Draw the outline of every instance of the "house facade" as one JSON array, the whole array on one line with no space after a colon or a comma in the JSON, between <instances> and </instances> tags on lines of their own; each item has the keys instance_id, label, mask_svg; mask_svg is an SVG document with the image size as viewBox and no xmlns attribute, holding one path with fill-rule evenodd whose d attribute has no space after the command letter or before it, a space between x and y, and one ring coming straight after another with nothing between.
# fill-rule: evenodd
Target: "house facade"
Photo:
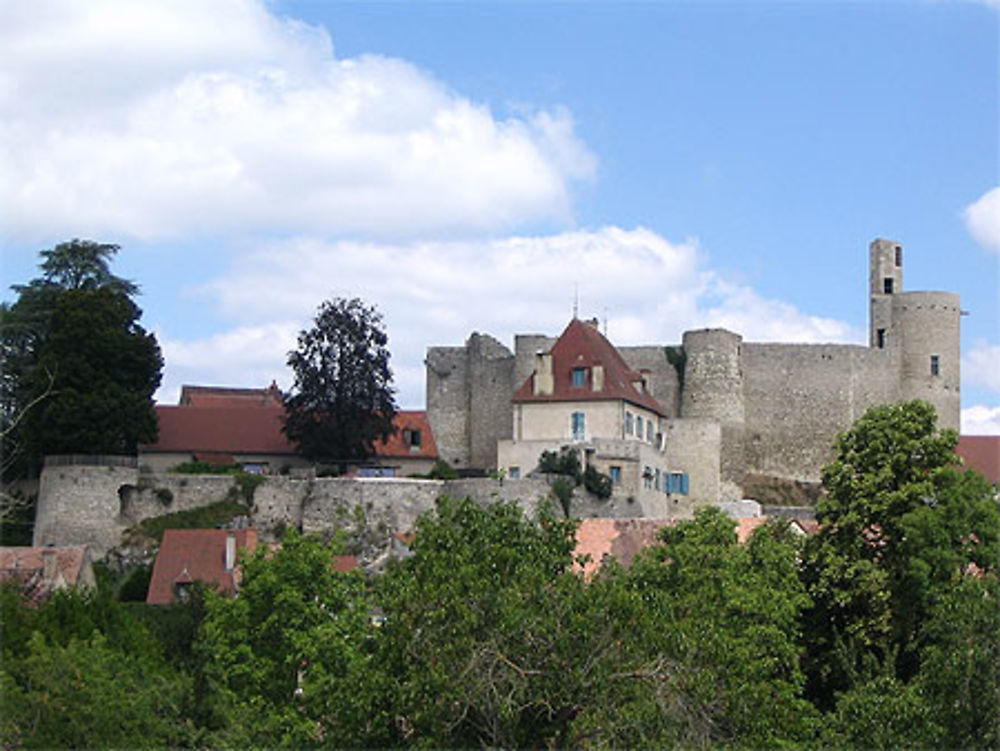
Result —
<instances>
[{"instance_id":1,"label":"house facade","mask_svg":"<svg viewBox=\"0 0 1000 751\"><path fill-rule=\"evenodd\" d=\"M665 411L651 394L644 374L630 368L616 349L600 332L595 321L572 320L550 350L537 353L536 367L512 397L513 438L497 441L497 467L514 480L536 469L543 451L557 452L568 446L579 453L581 467L592 466L612 479L612 493L638 502L637 514L668 517L671 497L689 491L687 475L668 466Z\"/></svg>"}]
</instances>

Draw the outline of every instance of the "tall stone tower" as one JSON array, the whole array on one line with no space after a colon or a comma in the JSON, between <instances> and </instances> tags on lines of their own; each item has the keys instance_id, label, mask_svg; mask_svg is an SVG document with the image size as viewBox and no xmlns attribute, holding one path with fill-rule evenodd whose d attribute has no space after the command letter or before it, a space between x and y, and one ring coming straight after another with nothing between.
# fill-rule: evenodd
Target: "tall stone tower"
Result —
<instances>
[{"instance_id":1,"label":"tall stone tower","mask_svg":"<svg viewBox=\"0 0 1000 751\"><path fill-rule=\"evenodd\" d=\"M955 293L922 291L904 292L902 284L902 246L897 242L879 238L870 244L870 347L891 350L899 375L898 399L902 400L923 399L937 408L939 426L960 429L960 298Z\"/></svg>"}]
</instances>

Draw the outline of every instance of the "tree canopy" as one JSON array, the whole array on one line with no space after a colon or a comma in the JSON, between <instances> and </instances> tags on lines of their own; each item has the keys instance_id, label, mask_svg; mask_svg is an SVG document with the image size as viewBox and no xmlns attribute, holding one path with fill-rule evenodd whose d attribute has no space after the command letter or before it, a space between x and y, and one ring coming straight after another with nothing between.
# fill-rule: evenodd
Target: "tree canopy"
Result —
<instances>
[{"instance_id":1,"label":"tree canopy","mask_svg":"<svg viewBox=\"0 0 1000 751\"><path fill-rule=\"evenodd\" d=\"M374 453L374 442L387 438L393 431L393 418L396 412L387 344L388 338L383 329L381 315L358 299L336 299L322 303L311 329L300 331L297 349L289 353L288 362L294 373L293 388L285 400L285 433L298 446L302 454L310 459L346 462L366 459Z\"/></svg>"},{"instance_id":2,"label":"tree canopy","mask_svg":"<svg viewBox=\"0 0 1000 751\"><path fill-rule=\"evenodd\" d=\"M18 300L0 310L0 345L3 357L2 406L5 475L22 475L36 472L45 453L134 453L138 443L156 440L157 428L152 397L161 380L162 359L156 339L137 323L142 313L131 298L139 292L136 285L111 273L109 264L119 246L76 240L42 251L41 275L25 285L13 285Z\"/></svg>"}]
</instances>

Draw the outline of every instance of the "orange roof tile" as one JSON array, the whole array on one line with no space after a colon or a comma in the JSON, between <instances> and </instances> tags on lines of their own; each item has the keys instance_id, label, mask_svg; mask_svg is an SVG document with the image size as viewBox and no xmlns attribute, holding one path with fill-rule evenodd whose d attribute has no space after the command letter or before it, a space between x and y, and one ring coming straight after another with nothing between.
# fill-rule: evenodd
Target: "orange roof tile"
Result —
<instances>
[{"instance_id":1,"label":"orange roof tile","mask_svg":"<svg viewBox=\"0 0 1000 751\"><path fill-rule=\"evenodd\" d=\"M215 529L197 529L191 530L169 529L164 533L163 540L155 562L146 600L148 604L170 604L175 597L175 585L197 581L204 582L225 593L234 593L237 586L236 567L226 569L226 540L229 535L235 535L237 551L256 549L258 539L256 530L250 529L233 530Z\"/></svg>"},{"instance_id":2,"label":"orange roof tile","mask_svg":"<svg viewBox=\"0 0 1000 751\"><path fill-rule=\"evenodd\" d=\"M981 473L990 483L1000 483L1000 436L968 436L962 435L955 450L963 460L965 468Z\"/></svg>"},{"instance_id":3,"label":"orange roof tile","mask_svg":"<svg viewBox=\"0 0 1000 751\"><path fill-rule=\"evenodd\" d=\"M535 395L533 373L518 390L513 397L513 402L542 402L623 400L646 408L660 415L666 414L660 404L648 393L642 390L640 374L630 368L615 347L601 334L596 325L573 318L550 351L554 383L553 394ZM604 383L601 391L593 391L590 381L595 364L602 366L604 371ZM582 387L573 387L572 382L572 370L581 367L588 368L588 384Z\"/></svg>"}]
</instances>

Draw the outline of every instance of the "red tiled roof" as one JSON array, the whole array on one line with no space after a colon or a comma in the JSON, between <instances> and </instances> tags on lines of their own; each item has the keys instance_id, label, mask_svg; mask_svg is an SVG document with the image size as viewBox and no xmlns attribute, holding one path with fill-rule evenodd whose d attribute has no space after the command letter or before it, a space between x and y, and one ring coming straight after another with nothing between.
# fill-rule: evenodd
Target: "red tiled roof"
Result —
<instances>
[{"instance_id":1,"label":"red tiled roof","mask_svg":"<svg viewBox=\"0 0 1000 751\"><path fill-rule=\"evenodd\" d=\"M156 406L156 412L159 423L159 437L156 443L143 445L140 450L147 452L207 453L228 454L242 453L291 455L296 453L295 448L282 431L284 412L282 407L264 406Z\"/></svg>"},{"instance_id":2,"label":"red tiled roof","mask_svg":"<svg viewBox=\"0 0 1000 751\"><path fill-rule=\"evenodd\" d=\"M616 348L603 336L595 325L573 318L550 351L554 383L553 394L535 395L533 373L518 390L513 397L513 402L550 402L604 400L623 400L646 408L661 415L665 414L658 402L649 394L641 391L641 375L630 369ZM583 387L573 387L572 382L572 369L585 366L588 370L588 384ZM590 381L595 364L603 366L604 374L604 383L601 391L593 391Z\"/></svg>"},{"instance_id":3,"label":"red tiled roof","mask_svg":"<svg viewBox=\"0 0 1000 751\"><path fill-rule=\"evenodd\" d=\"M75 587L86 583L85 578L81 576L89 562L86 546L67 546L63 547L0 547L0 582L15 578L21 582L25 595L29 601L38 602L46 598L59 586ZM51 579L45 580L45 556L54 556L54 564Z\"/></svg>"},{"instance_id":4,"label":"red tiled roof","mask_svg":"<svg viewBox=\"0 0 1000 751\"><path fill-rule=\"evenodd\" d=\"M252 552L256 548L258 540L256 530L250 529L234 530L212 529L178 530L170 529L165 532L161 546L155 562L147 596L147 604L169 604L174 600L175 584L201 580L227 594L235 592L238 582L235 568L226 570L226 540L228 535L235 535L237 551L245 549Z\"/></svg>"},{"instance_id":5,"label":"red tiled roof","mask_svg":"<svg viewBox=\"0 0 1000 751\"><path fill-rule=\"evenodd\" d=\"M233 454L293 455L297 453L295 446L282 431L284 412L282 407L250 403L234 406L159 406L155 408L159 423L159 437L156 443L140 446L143 452L182 453L194 454L211 462L214 456L231 458ZM399 411L394 419L395 433L385 441L373 444L377 458L437 458L436 444L425 411ZM410 450L410 446L404 442L404 430L421 432L419 450Z\"/></svg>"},{"instance_id":6,"label":"red tiled roof","mask_svg":"<svg viewBox=\"0 0 1000 751\"><path fill-rule=\"evenodd\" d=\"M962 435L955 450L963 460L965 468L974 470L980 473L991 483L1000 483L1000 436L966 436Z\"/></svg>"},{"instance_id":7,"label":"red tiled roof","mask_svg":"<svg viewBox=\"0 0 1000 751\"><path fill-rule=\"evenodd\" d=\"M590 555L590 560L582 568L584 575L590 577L600 568L606 556L613 556L624 566L629 566L636 555L644 549L657 543L657 535L663 527L676 524L676 520L658 519L627 519L593 518L581 520L576 533L577 545L573 555Z\"/></svg>"},{"instance_id":8,"label":"red tiled roof","mask_svg":"<svg viewBox=\"0 0 1000 751\"><path fill-rule=\"evenodd\" d=\"M393 423L397 430L384 441L379 441L374 444L376 456L382 458L397 458L406 457L436 459L438 455L435 440L425 411L397 411ZM420 437L419 450L405 442L404 431L419 431Z\"/></svg>"},{"instance_id":9,"label":"red tiled roof","mask_svg":"<svg viewBox=\"0 0 1000 751\"><path fill-rule=\"evenodd\" d=\"M351 571L360 568L360 566L356 557L352 555L334 555L332 562L332 567L335 571L343 573Z\"/></svg>"},{"instance_id":10,"label":"red tiled roof","mask_svg":"<svg viewBox=\"0 0 1000 751\"><path fill-rule=\"evenodd\" d=\"M272 383L270 387L263 389L183 385L179 401L179 406L214 407L267 406L282 406L282 395L276 384Z\"/></svg>"}]
</instances>

